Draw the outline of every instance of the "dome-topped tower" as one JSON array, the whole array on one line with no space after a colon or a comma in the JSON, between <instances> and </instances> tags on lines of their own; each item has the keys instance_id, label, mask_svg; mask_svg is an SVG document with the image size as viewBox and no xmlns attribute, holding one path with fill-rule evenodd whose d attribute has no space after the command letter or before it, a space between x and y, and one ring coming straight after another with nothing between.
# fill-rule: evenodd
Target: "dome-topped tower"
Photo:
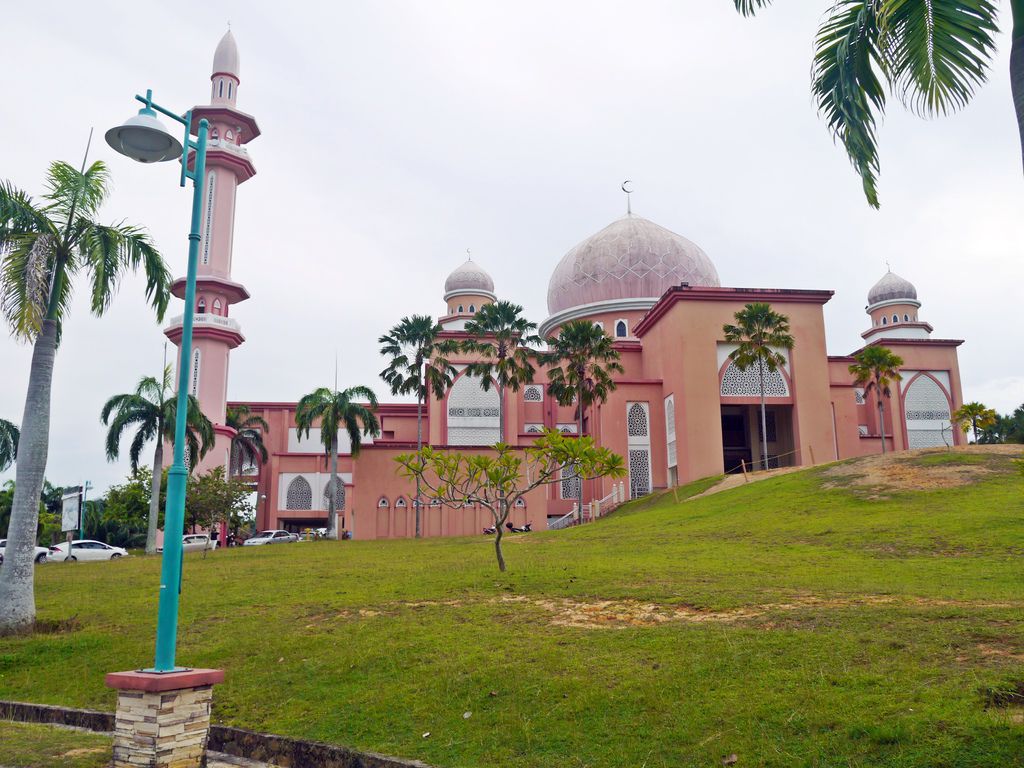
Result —
<instances>
[{"instance_id":1,"label":"dome-topped tower","mask_svg":"<svg viewBox=\"0 0 1024 768\"><path fill-rule=\"evenodd\" d=\"M628 215L617 220L571 249L558 264L549 281L547 304L551 316L544 326L549 329L565 321L605 311L650 309L667 289L682 283L697 286L718 287L720 283L716 268L705 252L692 241L640 216Z\"/></svg>"},{"instance_id":2,"label":"dome-topped tower","mask_svg":"<svg viewBox=\"0 0 1024 768\"><path fill-rule=\"evenodd\" d=\"M445 282L444 300L448 305L448 315L473 315L484 303L492 303L496 301L493 281L489 274L470 258L450 273Z\"/></svg>"},{"instance_id":3,"label":"dome-topped tower","mask_svg":"<svg viewBox=\"0 0 1024 768\"><path fill-rule=\"evenodd\" d=\"M918 311L921 305L917 297L916 288L911 282L889 270L870 289L867 296L868 304L865 309L872 321L872 327L861 336L870 341L882 338L904 338L925 339L929 337L933 329L928 323L918 321Z\"/></svg>"},{"instance_id":4,"label":"dome-topped tower","mask_svg":"<svg viewBox=\"0 0 1024 768\"><path fill-rule=\"evenodd\" d=\"M236 103L238 87L240 83L240 60L236 41L230 29L224 35L217 46L213 61L211 77L212 84L211 99L211 104L227 104L232 106Z\"/></svg>"}]
</instances>

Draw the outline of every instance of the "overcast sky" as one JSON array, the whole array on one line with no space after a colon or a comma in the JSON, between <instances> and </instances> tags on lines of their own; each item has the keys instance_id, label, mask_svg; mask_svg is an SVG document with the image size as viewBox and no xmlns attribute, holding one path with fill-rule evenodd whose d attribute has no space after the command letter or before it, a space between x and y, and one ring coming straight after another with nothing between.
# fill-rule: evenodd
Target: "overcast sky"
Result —
<instances>
[{"instance_id":1,"label":"overcast sky","mask_svg":"<svg viewBox=\"0 0 1024 768\"><path fill-rule=\"evenodd\" d=\"M1009 37L1002 34L991 80L962 114L925 122L893 104L881 130L881 212L869 209L847 160L817 116L808 88L813 35L827 0L784 2L752 19L738 17L730 0L606 2L233 2L137 3L65 1L10 4L4 11L5 58L19 85L7 88L0 133L0 177L38 195L51 160L80 163L90 125L97 129L90 157L109 163L115 188L100 218L145 225L178 276L184 274L191 191L178 188L176 165L143 166L116 155L102 140L103 131L137 111L133 95L151 87L158 102L178 111L208 102L212 53L230 21L242 58L238 107L258 118L263 135L247 146L259 173L238 191L233 278L247 285L253 299L232 309L248 340L231 355L230 399L289 400L333 380L335 350L340 355L342 385L367 384L383 394L376 338L404 314L442 312L443 281L469 249L494 278L498 295L522 303L534 321L544 320L548 276L565 251L625 212L621 181L634 180L633 211L696 241L714 261L724 286L835 289L825 310L830 354L847 354L860 345L867 289L891 266L915 284L936 337L966 339L959 354L965 395L1007 412L1024 400L1018 307L1024 268L1024 185L1008 81ZM106 463L99 413L105 399L160 371L164 338L137 279L127 279L106 317L92 318L79 284L55 367L48 479L63 486L89 479L101 490L127 473L127 462ZM30 348L0 333L0 416L19 422L27 383Z\"/></svg>"}]
</instances>

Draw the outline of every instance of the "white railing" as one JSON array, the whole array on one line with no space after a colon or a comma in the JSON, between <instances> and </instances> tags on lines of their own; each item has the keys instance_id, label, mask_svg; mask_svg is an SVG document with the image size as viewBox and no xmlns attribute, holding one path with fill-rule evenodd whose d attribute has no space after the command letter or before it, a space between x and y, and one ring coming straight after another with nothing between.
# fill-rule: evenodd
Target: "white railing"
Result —
<instances>
[{"instance_id":1,"label":"white railing","mask_svg":"<svg viewBox=\"0 0 1024 768\"><path fill-rule=\"evenodd\" d=\"M207 313L196 313L193 318L193 326L200 326L202 325L223 327L241 333L241 326L236 320L218 315ZM183 325L184 315L179 315L171 318L169 324L169 328Z\"/></svg>"},{"instance_id":2,"label":"white railing","mask_svg":"<svg viewBox=\"0 0 1024 768\"><path fill-rule=\"evenodd\" d=\"M612 491L601 499L582 505L582 516L577 517L577 505L573 504L573 509L565 515L548 523L548 530L557 530L567 528L575 524L592 522L614 510L626 500L624 482L612 483Z\"/></svg>"}]
</instances>

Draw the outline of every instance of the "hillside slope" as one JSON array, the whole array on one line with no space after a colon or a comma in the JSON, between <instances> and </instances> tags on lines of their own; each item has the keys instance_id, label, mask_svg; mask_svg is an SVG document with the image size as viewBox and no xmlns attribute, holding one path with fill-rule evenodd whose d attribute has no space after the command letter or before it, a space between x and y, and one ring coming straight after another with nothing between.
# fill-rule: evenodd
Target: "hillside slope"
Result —
<instances>
[{"instance_id":1,"label":"hillside slope","mask_svg":"<svg viewBox=\"0 0 1024 768\"><path fill-rule=\"evenodd\" d=\"M437 766L709 766L734 753L740 766L955 766L1024 765L1024 734L1017 690L1024 692L1024 481L1014 460L1019 450L982 448L865 459L788 474L678 504L671 492L628 505L602 521L576 529L512 537L506 548L510 571L498 574L489 538L384 542L311 543L223 552L186 561L179 662L227 669L227 681L216 690L214 717L221 722L422 759ZM112 709L114 696L102 686L103 672L146 665L151 657L158 560L136 558L120 563L46 566L38 571L41 618L74 621L49 634L0 641L0 697ZM705 482L681 490L680 498L707 488Z\"/></svg>"}]
</instances>

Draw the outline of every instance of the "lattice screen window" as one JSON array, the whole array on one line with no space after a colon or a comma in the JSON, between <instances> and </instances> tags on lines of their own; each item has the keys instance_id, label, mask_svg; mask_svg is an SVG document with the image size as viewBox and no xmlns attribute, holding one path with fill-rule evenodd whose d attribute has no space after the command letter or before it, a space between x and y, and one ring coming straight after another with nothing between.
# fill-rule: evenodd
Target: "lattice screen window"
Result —
<instances>
[{"instance_id":1,"label":"lattice screen window","mask_svg":"<svg viewBox=\"0 0 1024 768\"><path fill-rule=\"evenodd\" d=\"M579 498L579 494L581 486L580 480L577 475L575 467L567 466L561 470L560 495L561 499L575 500Z\"/></svg>"},{"instance_id":2,"label":"lattice screen window","mask_svg":"<svg viewBox=\"0 0 1024 768\"><path fill-rule=\"evenodd\" d=\"M514 505L515 508L525 508L526 504L524 499L521 497L516 499L516 501Z\"/></svg>"},{"instance_id":3,"label":"lattice screen window","mask_svg":"<svg viewBox=\"0 0 1024 768\"><path fill-rule=\"evenodd\" d=\"M198 397L198 390L200 373L201 353L200 349L196 348L193 352L192 374L191 395Z\"/></svg>"},{"instance_id":4,"label":"lattice screen window","mask_svg":"<svg viewBox=\"0 0 1024 768\"><path fill-rule=\"evenodd\" d=\"M389 508L389 502L386 497L381 497L378 502L378 508Z\"/></svg>"},{"instance_id":5,"label":"lattice screen window","mask_svg":"<svg viewBox=\"0 0 1024 768\"><path fill-rule=\"evenodd\" d=\"M399 497L395 503L395 508L407 508L407 503L404 497Z\"/></svg>"},{"instance_id":6,"label":"lattice screen window","mask_svg":"<svg viewBox=\"0 0 1024 768\"><path fill-rule=\"evenodd\" d=\"M525 432L531 434L540 434L543 430L543 425L536 423L525 424L526 427Z\"/></svg>"},{"instance_id":7,"label":"lattice screen window","mask_svg":"<svg viewBox=\"0 0 1024 768\"><path fill-rule=\"evenodd\" d=\"M760 381L758 364L752 364L742 371L734 361L730 361L722 380L720 391L721 396L740 397L760 397ZM766 367L764 373L764 393L766 397L789 397L790 393L784 377L779 370L770 371Z\"/></svg>"},{"instance_id":8,"label":"lattice screen window","mask_svg":"<svg viewBox=\"0 0 1024 768\"><path fill-rule=\"evenodd\" d=\"M493 445L499 438L499 398L495 386L488 391L483 390L480 377L465 375L456 380L450 391L448 399L448 444L453 445Z\"/></svg>"},{"instance_id":9,"label":"lattice screen window","mask_svg":"<svg viewBox=\"0 0 1024 768\"><path fill-rule=\"evenodd\" d=\"M866 402L865 396L865 392L863 388L855 388L854 391L855 403L858 405L864 405Z\"/></svg>"},{"instance_id":10,"label":"lattice screen window","mask_svg":"<svg viewBox=\"0 0 1024 768\"><path fill-rule=\"evenodd\" d=\"M524 401L531 402L541 402L543 399L543 388L539 385L529 385L524 388Z\"/></svg>"},{"instance_id":11,"label":"lattice screen window","mask_svg":"<svg viewBox=\"0 0 1024 768\"><path fill-rule=\"evenodd\" d=\"M208 173L208 183L206 199L206 214L204 228L202 263L209 264L209 257L211 236L216 182L216 174L213 170Z\"/></svg>"},{"instance_id":12,"label":"lattice screen window","mask_svg":"<svg viewBox=\"0 0 1024 768\"><path fill-rule=\"evenodd\" d=\"M627 413L627 432L629 437L647 437L649 434L649 429L647 413L642 403L632 403L629 407Z\"/></svg>"},{"instance_id":13,"label":"lattice screen window","mask_svg":"<svg viewBox=\"0 0 1024 768\"><path fill-rule=\"evenodd\" d=\"M677 453L676 430L675 416L674 395L670 395L665 398L664 407L666 426L667 456L667 467L673 467L677 466Z\"/></svg>"},{"instance_id":14,"label":"lattice screen window","mask_svg":"<svg viewBox=\"0 0 1024 768\"><path fill-rule=\"evenodd\" d=\"M913 380L906 393L905 406L905 414L908 436L909 448L937 447L952 444L952 428L950 422L949 402L943 389L932 377L922 375Z\"/></svg>"},{"instance_id":15,"label":"lattice screen window","mask_svg":"<svg viewBox=\"0 0 1024 768\"><path fill-rule=\"evenodd\" d=\"M294 478L289 484L286 493L286 509L291 510L312 510L312 490L309 482L304 477L300 476Z\"/></svg>"},{"instance_id":16,"label":"lattice screen window","mask_svg":"<svg viewBox=\"0 0 1024 768\"><path fill-rule=\"evenodd\" d=\"M651 478L650 455L649 449L644 448L638 449L630 448L628 454L630 493L630 498L636 499L651 492Z\"/></svg>"},{"instance_id":17,"label":"lattice screen window","mask_svg":"<svg viewBox=\"0 0 1024 768\"><path fill-rule=\"evenodd\" d=\"M344 482L339 477L334 480L329 481L323 492L324 507L328 509L332 491L334 492L335 511L341 511L345 509L346 494Z\"/></svg>"},{"instance_id":18,"label":"lattice screen window","mask_svg":"<svg viewBox=\"0 0 1024 768\"><path fill-rule=\"evenodd\" d=\"M867 425L858 425L858 431L860 436L869 436L869 429Z\"/></svg>"},{"instance_id":19,"label":"lattice screen window","mask_svg":"<svg viewBox=\"0 0 1024 768\"><path fill-rule=\"evenodd\" d=\"M559 423L557 426L558 431L563 434L578 434L578 425L574 423Z\"/></svg>"}]
</instances>

